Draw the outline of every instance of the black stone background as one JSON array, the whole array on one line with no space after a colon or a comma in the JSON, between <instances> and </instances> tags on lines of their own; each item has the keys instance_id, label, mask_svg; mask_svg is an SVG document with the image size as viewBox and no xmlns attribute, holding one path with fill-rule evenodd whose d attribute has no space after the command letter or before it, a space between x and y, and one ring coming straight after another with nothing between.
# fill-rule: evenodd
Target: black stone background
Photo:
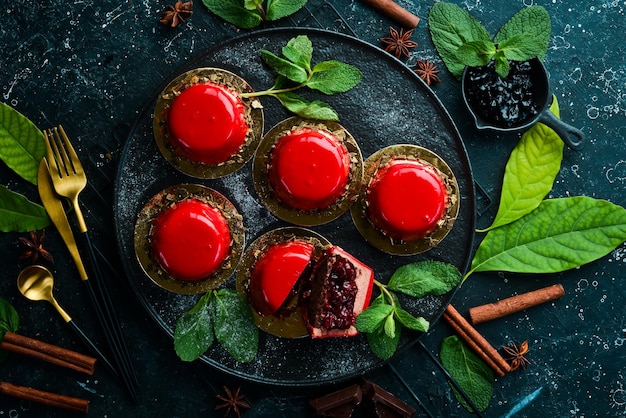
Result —
<instances>
[{"instance_id":1,"label":"black stone background","mask_svg":"<svg viewBox=\"0 0 626 418\"><path fill-rule=\"evenodd\" d=\"M89 170L91 186L84 194L89 222L115 288L115 299L141 383L139 402L132 404L121 387L101 367L91 378L14 355L0 366L0 380L91 400L91 417L217 416L215 394L222 392L222 385L240 386L253 406L244 417L313 416L306 399L347 385L298 390L250 383L220 373L200 363L185 364L177 359L170 341L138 303L123 277L112 226L113 183L128 128L145 102L174 71L203 50L246 31L239 31L209 13L200 1L195 4L193 17L174 30L157 23L166 2L58 1L23 1L3 2L0 22L0 81L3 102L10 104L42 129L62 123L71 136ZM484 416L625 416L626 322L623 277L626 249L623 245L600 260L567 273L536 276L505 274L475 274L457 292L452 303L465 315L469 307L561 282L567 293L562 299L477 327L495 347L529 339L531 366L496 380L492 400ZM626 2L603 0L588 4L567 0L498 2L496 0L454 2L466 8L493 33L517 10L533 3L546 7L552 18L552 35L546 63L563 118L587 134L588 143L580 153L565 149L562 167L550 197L588 195L626 206L626 153L624 143L626 115L625 47L621 36L626 24ZM426 17L432 2L403 1L399 3L423 18L412 38L419 43L407 63L412 67L417 59L429 59L440 65L442 82L432 87L454 119L466 143L478 188L477 227L486 227L495 216L505 163L518 135L477 132L461 102L460 83L446 72L428 36ZM419 345L365 376L399 396L424 415L417 398L433 416L471 416L455 400L444 378ZM0 234L0 294L14 305L21 317L20 333L81 351L83 347L50 306L25 300L16 289L15 280L23 265L17 233ZM353 34L377 46L394 23L359 1L340 0L330 1L310 0L307 9L274 25L319 27ZM74 270L55 230L49 228L46 243L58 257L53 267L57 278L56 294L61 303L86 331L96 324ZM0 395L0 417L55 417L69 414ZM0 183L37 201L37 192L2 165ZM421 341L435 355L444 337L453 334L448 325L440 321ZM354 416L368 416L363 407Z\"/></svg>"}]
</instances>

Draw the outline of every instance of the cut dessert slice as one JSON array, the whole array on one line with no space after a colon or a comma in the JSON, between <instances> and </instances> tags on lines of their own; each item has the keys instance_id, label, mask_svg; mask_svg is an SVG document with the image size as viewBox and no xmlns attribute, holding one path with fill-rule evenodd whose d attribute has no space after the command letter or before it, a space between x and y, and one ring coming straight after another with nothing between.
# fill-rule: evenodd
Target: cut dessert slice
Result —
<instances>
[{"instance_id":1,"label":"cut dessert slice","mask_svg":"<svg viewBox=\"0 0 626 418\"><path fill-rule=\"evenodd\" d=\"M355 336L358 332L354 326L357 315L369 306L373 286L374 274L372 269L339 247L331 246L317 263L304 295L303 315L312 338L341 337Z\"/></svg>"},{"instance_id":2,"label":"cut dessert slice","mask_svg":"<svg viewBox=\"0 0 626 418\"><path fill-rule=\"evenodd\" d=\"M308 268L311 263L314 250L313 244L302 241L291 241L272 245L259 259L254 266L250 277L249 290L252 303L258 312L263 315L273 315L277 313L291 294L298 280Z\"/></svg>"}]
</instances>

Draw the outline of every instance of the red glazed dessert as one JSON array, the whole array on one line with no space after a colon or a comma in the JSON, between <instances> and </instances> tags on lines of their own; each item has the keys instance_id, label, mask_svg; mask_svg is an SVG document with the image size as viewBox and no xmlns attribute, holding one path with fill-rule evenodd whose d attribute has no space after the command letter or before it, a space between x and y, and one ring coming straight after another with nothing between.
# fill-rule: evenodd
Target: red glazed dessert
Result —
<instances>
[{"instance_id":1,"label":"red glazed dessert","mask_svg":"<svg viewBox=\"0 0 626 418\"><path fill-rule=\"evenodd\" d=\"M269 177L270 183L278 199L293 208L301 210L323 209L333 204L346 190L349 181L350 165L350 155L344 144L328 131L305 128L300 128L292 131L280 138L272 152L269 170Z\"/></svg>"},{"instance_id":2,"label":"red glazed dessert","mask_svg":"<svg viewBox=\"0 0 626 418\"><path fill-rule=\"evenodd\" d=\"M154 256L165 271L175 279L187 281L196 281L201 280L214 273L220 268L230 253L231 237L229 226L221 212L208 204L192 198L175 204L158 215L152 222L151 243Z\"/></svg>"},{"instance_id":3,"label":"red glazed dessert","mask_svg":"<svg viewBox=\"0 0 626 418\"><path fill-rule=\"evenodd\" d=\"M407 241L418 240L433 232L446 214L449 199L447 189L441 177L433 167L419 161L404 159L393 159L384 166L378 169L368 187L367 194L367 208L368 217L376 227L391 238Z\"/></svg>"},{"instance_id":4,"label":"red glazed dessert","mask_svg":"<svg viewBox=\"0 0 626 418\"><path fill-rule=\"evenodd\" d=\"M312 338L340 337L355 336L358 332L354 326L358 314L369 306L373 286L374 274L373 270L339 247L334 246L329 248L324 255L316 264L305 294L304 317Z\"/></svg>"},{"instance_id":5,"label":"red glazed dessert","mask_svg":"<svg viewBox=\"0 0 626 418\"><path fill-rule=\"evenodd\" d=\"M277 313L291 294L298 280L307 270L311 263L314 249L314 244L302 241L292 241L274 244L268 248L265 252L255 263L251 273L249 285L250 299L256 310L263 315L273 315Z\"/></svg>"},{"instance_id":6,"label":"red glazed dessert","mask_svg":"<svg viewBox=\"0 0 626 418\"><path fill-rule=\"evenodd\" d=\"M210 82L206 82L193 85L182 91L174 100L168 112L168 141L176 153L192 161L208 164L217 164L226 161L239 150L245 141L248 129L245 119L245 106L236 94L223 85Z\"/></svg>"}]
</instances>

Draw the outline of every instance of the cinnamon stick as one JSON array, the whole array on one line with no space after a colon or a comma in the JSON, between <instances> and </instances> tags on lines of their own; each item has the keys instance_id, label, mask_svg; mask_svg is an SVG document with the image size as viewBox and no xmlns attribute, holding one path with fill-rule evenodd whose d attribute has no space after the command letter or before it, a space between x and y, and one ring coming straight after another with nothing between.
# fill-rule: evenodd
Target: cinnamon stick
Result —
<instances>
[{"instance_id":1,"label":"cinnamon stick","mask_svg":"<svg viewBox=\"0 0 626 418\"><path fill-rule=\"evenodd\" d=\"M560 283L552 286L547 287L507 298L496 302L478 306L469 309L469 315L471 320L474 325L491 320L503 317L510 314L550 301L560 298L565 294L564 288Z\"/></svg>"},{"instance_id":2,"label":"cinnamon stick","mask_svg":"<svg viewBox=\"0 0 626 418\"><path fill-rule=\"evenodd\" d=\"M468 322L462 316L452 305L448 305L443 316L455 330L458 334L476 353L480 357L491 367L498 376L502 377L511 370L510 366L506 361L490 343Z\"/></svg>"},{"instance_id":3,"label":"cinnamon stick","mask_svg":"<svg viewBox=\"0 0 626 418\"><path fill-rule=\"evenodd\" d=\"M77 412L87 413L89 408L89 401L82 399L43 391L26 387L14 385L6 382L0 382L0 393L1 393L21 399L43 404L49 406L61 408Z\"/></svg>"},{"instance_id":4,"label":"cinnamon stick","mask_svg":"<svg viewBox=\"0 0 626 418\"><path fill-rule=\"evenodd\" d=\"M4 338L0 344L0 349L27 356L34 358L91 375L94 375L96 359L92 357L67 349L17 334L10 332L6 332Z\"/></svg>"},{"instance_id":5,"label":"cinnamon stick","mask_svg":"<svg viewBox=\"0 0 626 418\"><path fill-rule=\"evenodd\" d=\"M418 25L420 18L410 12L391 0L363 0L363 1L389 17L405 28L412 29Z\"/></svg>"}]
</instances>

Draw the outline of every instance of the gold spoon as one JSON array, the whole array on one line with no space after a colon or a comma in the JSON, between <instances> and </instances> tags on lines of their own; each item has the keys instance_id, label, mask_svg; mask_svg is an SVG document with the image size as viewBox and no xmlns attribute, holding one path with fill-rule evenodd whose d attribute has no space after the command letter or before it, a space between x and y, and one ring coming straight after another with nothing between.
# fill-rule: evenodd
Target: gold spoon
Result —
<instances>
[{"instance_id":1,"label":"gold spoon","mask_svg":"<svg viewBox=\"0 0 626 418\"><path fill-rule=\"evenodd\" d=\"M69 315L59 304L53 295L54 279L52 273L45 267L38 265L32 265L22 270L19 275L17 281L17 285L20 292L28 299L34 301L46 301L50 302L64 320L97 357L112 371L115 376L117 372L110 362L96 346L76 324Z\"/></svg>"}]
</instances>

